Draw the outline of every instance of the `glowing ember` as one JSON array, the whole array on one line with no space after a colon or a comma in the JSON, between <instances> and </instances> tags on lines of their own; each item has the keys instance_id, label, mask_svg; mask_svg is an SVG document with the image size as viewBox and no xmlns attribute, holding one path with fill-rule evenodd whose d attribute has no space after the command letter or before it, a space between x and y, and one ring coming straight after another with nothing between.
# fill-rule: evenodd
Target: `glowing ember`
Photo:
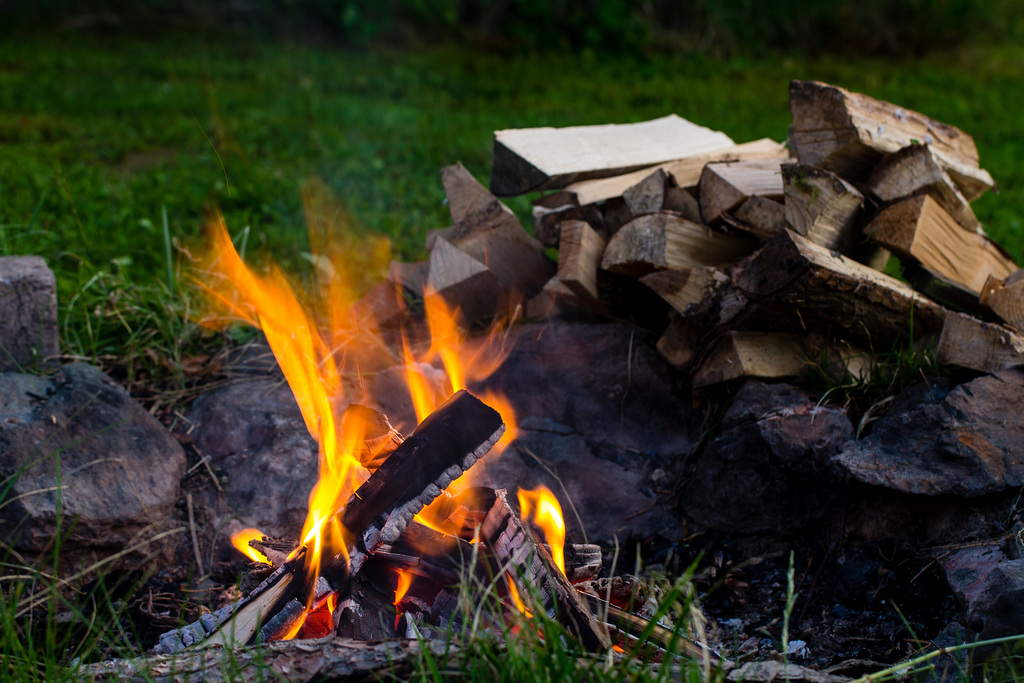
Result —
<instances>
[{"instance_id":1,"label":"glowing ember","mask_svg":"<svg viewBox=\"0 0 1024 683\"><path fill-rule=\"evenodd\" d=\"M550 549L553 560L564 576L565 572L564 560L565 526L561 507L558 501L549 489L542 485L533 490L520 490L518 495L523 521L534 524L541 530Z\"/></svg>"},{"instance_id":2,"label":"glowing ember","mask_svg":"<svg viewBox=\"0 0 1024 683\"><path fill-rule=\"evenodd\" d=\"M235 533L231 537L231 541L234 547L253 561L262 563L271 564L268 559L249 545L249 540L257 540L263 538L264 534L255 528L247 528Z\"/></svg>"},{"instance_id":3,"label":"glowing ember","mask_svg":"<svg viewBox=\"0 0 1024 683\"><path fill-rule=\"evenodd\" d=\"M401 614L400 604L403 597L404 598L411 586L414 576L412 572L402 569L396 569L398 577L396 587L394 605L396 609L395 626L397 630Z\"/></svg>"}]
</instances>

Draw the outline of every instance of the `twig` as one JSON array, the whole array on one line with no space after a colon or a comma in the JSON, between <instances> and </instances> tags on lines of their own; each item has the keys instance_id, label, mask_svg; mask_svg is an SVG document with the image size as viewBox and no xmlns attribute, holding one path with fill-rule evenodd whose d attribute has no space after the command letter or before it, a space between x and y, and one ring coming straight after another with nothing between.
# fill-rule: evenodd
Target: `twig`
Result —
<instances>
[{"instance_id":1,"label":"twig","mask_svg":"<svg viewBox=\"0 0 1024 683\"><path fill-rule=\"evenodd\" d=\"M194 553L200 576L205 576L205 570L202 563L200 551L194 518L192 499L191 492L187 492L186 497L187 509L191 536L193 544Z\"/></svg>"}]
</instances>

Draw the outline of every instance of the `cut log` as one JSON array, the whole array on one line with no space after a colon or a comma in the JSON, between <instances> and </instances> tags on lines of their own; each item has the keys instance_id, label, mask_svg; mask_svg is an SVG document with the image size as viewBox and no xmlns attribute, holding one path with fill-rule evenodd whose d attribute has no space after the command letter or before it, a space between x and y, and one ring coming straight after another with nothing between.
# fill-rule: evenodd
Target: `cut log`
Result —
<instances>
[{"instance_id":1,"label":"cut log","mask_svg":"<svg viewBox=\"0 0 1024 683\"><path fill-rule=\"evenodd\" d=\"M442 168L441 174L453 225L449 240L458 244L464 239L476 233L501 228L521 228L518 219L512 211L475 179L461 163ZM520 231L510 230L509 235L521 234L525 241L529 241L529 237Z\"/></svg>"},{"instance_id":2,"label":"cut log","mask_svg":"<svg viewBox=\"0 0 1024 683\"><path fill-rule=\"evenodd\" d=\"M941 332L945 309L924 297L902 282L810 242L788 229L774 238L752 257L734 277L735 285L755 301L774 301L794 308L807 325L813 322L846 330L850 335L877 345L908 339L912 327L917 339Z\"/></svg>"},{"instance_id":3,"label":"cut log","mask_svg":"<svg viewBox=\"0 0 1024 683\"><path fill-rule=\"evenodd\" d=\"M426 295L440 295L451 309L458 308L467 323L485 319L500 313L499 304L504 299L504 288L496 275L483 263L462 251L446 239L440 236L435 240L430 259L430 268L425 289Z\"/></svg>"},{"instance_id":4,"label":"cut log","mask_svg":"<svg viewBox=\"0 0 1024 683\"><path fill-rule=\"evenodd\" d=\"M585 308L584 303L567 287L555 276L546 283L541 292L526 302L524 313L525 317L530 320L541 320L553 317L572 317L578 314L581 308Z\"/></svg>"},{"instance_id":5,"label":"cut log","mask_svg":"<svg viewBox=\"0 0 1024 683\"><path fill-rule=\"evenodd\" d=\"M996 185L990 175L979 167L979 158L973 138L957 128L895 105L824 83L808 81L792 81L789 90L792 117L791 140L800 163L824 167L852 181L866 180L881 156L917 143L928 144L969 202Z\"/></svg>"},{"instance_id":6,"label":"cut log","mask_svg":"<svg viewBox=\"0 0 1024 683\"><path fill-rule=\"evenodd\" d=\"M994 277L990 277L983 289L981 297L981 304L987 306L1009 325L1019 332L1024 332L1024 279L1016 278L1012 275L1004 281ZM1016 271L1015 275L1020 275L1023 271Z\"/></svg>"},{"instance_id":7,"label":"cut log","mask_svg":"<svg viewBox=\"0 0 1024 683\"><path fill-rule=\"evenodd\" d=\"M723 267L752 252L756 246L755 242L721 234L671 213L663 212L639 217L622 227L609 242L605 250L601 265L603 269L618 273L639 277L656 270L673 269L679 270L693 267L710 266Z\"/></svg>"},{"instance_id":8,"label":"cut log","mask_svg":"<svg viewBox=\"0 0 1024 683\"><path fill-rule=\"evenodd\" d=\"M832 172L802 164L786 164L781 167L785 194L785 218L791 229L818 245L850 255L861 240L860 221L864 205L864 197L855 187Z\"/></svg>"},{"instance_id":9,"label":"cut log","mask_svg":"<svg viewBox=\"0 0 1024 683\"><path fill-rule=\"evenodd\" d=\"M729 277L720 270L710 267L696 267L683 270L670 270L653 272L642 277L641 281L653 290L681 314L686 314L690 308L699 304L716 288L725 286L730 282Z\"/></svg>"},{"instance_id":10,"label":"cut log","mask_svg":"<svg viewBox=\"0 0 1024 683\"><path fill-rule=\"evenodd\" d=\"M901 256L914 258L927 268L979 295L989 275L1003 279L1019 267L998 247L985 237L962 227L929 195L919 195L898 201L880 211L864 229L868 237Z\"/></svg>"},{"instance_id":11,"label":"cut log","mask_svg":"<svg viewBox=\"0 0 1024 683\"><path fill-rule=\"evenodd\" d=\"M425 246L428 251L432 251L438 238L443 238L449 241L453 239L454 226L448 226L448 227L437 229L428 229L425 234Z\"/></svg>"},{"instance_id":12,"label":"cut log","mask_svg":"<svg viewBox=\"0 0 1024 683\"><path fill-rule=\"evenodd\" d=\"M681 370L687 370L693 365L699 351L698 344L699 334L692 321L673 310L669 324L657 342L656 347L660 354L672 365Z\"/></svg>"},{"instance_id":13,"label":"cut log","mask_svg":"<svg viewBox=\"0 0 1024 683\"><path fill-rule=\"evenodd\" d=\"M982 233L982 226L969 203L947 172L943 168L931 145L909 145L883 157L875 167L868 180L867 189L882 202L892 202L908 196L925 193L937 201L960 225L969 230Z\"/></svg>"},{"instance_id":14,"label":"cut log","mask_svg":"<svg viewBox=\"0 0 1024 683\"><path fill-rule=\"evenodd\" d=\"M534 191L561 187L578 180L611 176L686 156L723 150L735 145L727 135L692 123L674 114L651 121L631 124L499 130L494 133L493 161L490 189L497 196L512 196Z\"/></svg>"},{"instance_id":15,"label":"cut log","mask_svg":"<svg viewBox=\"0 0 1024 683\"><path fill-rule=\"evenodd\" d=\"M995 319L993 312L980 302L978 294L959 284L927 268L913 259L899 258L902 269L901 277L916 290L928 298L953 310L969 314L982 319Z\"/></svg>"},{"instance_id":16,"label":"cut log","mask_svg":"<svg viewBox=\"0 0 1024 683\"><path fill-rule=\"evenodd\" d=\"M527 235L517 223L502 226L490 230L477 232L456 243L460 250L487 266L498 279L504 289L506 298L517 302L526 300L536 295L557 271L557 265L545 254L541 243Z\"/></svg>"},{"instance_id":17,"label":"cut log","mask_svg":"<svg viewBox=\"0 0 1024 683\"><path fill-rule=\"evenodd\" d=\"M559 251L558 278L563 285L583 300L596 304L600 300L597 285L597 273L605 246L605 241L584 221L568 221L561 224L559 232L561 236Z\"/></svg>"},{"instance_id":18,"label":"cut log","mask_svg":"<svg viewBox=\"0 0 1024 683\"><path fill-rule=\"evenodd\" d=\"M405 438L393 428L385 415L369 407L353 403L348 406L343 415L341 422L342 441L347 444L362 466L373 472L399 447Z\"/></svg>"},{"instance_id":19,"label":"cut log","mask_svg":"<svg viewBox=\"0 0 1024 683\"><path fill-rule=\"evenodd\" d=\"M423 288L429 274L429 261L422 261L414 263L406 263L395 261L390 262L388 280L393 283L402 287L404 291L414 298L423 299Z\"/></svg>"},{"instance_id":20,"label":"cut log","mask_svg":"<svg viewBox=\"0 0 1024 683\"><path fill-rule=\"evenodd\" d=\"M947 317L935 353L935 359L941 365L950 365L983 372L995 372L1002 369L1024 365L1024 338L1006 327L997 324L984 322L965 314L951 312Z\"/></svg>"},{"instance_id":21,"label":"cut log","mask_svg":"<svg viewBox=\"0 0 1024 683\"><path fill-rule=\"evenodd\" d=\"M534 206L532 212L532 224L536 238L545 246L558 247L560 238L559 226L563 221L580 220L588 223L602 238L612 233L606 224L603 212L599 207L592 204L583 207L568 205L560 208L550 209L540 206Z\"/></svg>"},{"instance_id":22,"label":"cut log","mask_svg":"<svg viewBox=\"0 0 1024 683\"><path fill-rule=\"evenodd\" d=\"M733 211L721 214L722 220L728 225L763 238L769 238L784 230L787 226L785 206L779 202L764 196L755 195L746 199Z\"/></svg>"},{"instance_id":23,"label":"cut log","mask_svg":"<svg viewBox=\"0 0 1024 683\"><path fill-rule=\"evenodd\" d=\"M507 566L518 593L525 601L535 595L548 617L556 621L578 640L585 649L595 652L608 650L611 645L608 631L596 622L583 599L554 563L549 552L538 542L532 530L521 521L519 516L508 503L506 490L497 490L494 504L481 525L481 538L502 568Z\"/></svg>"},{"instance_id":24,"label":"cut log","mask_svg":"<svg viewBox=\"0 0 1024 683\"><path fill-rule=\"evenodd\" d=\"M762 159L788 159L789 153L785 146L770 139L765 138L760 140L733 146L722 150L706 154L689 155L654 167L608 178L576 182L566 186L565 192L573 196L578 204L582 206L623 196L626 190L650 175L654 171L660 169L665 171L679 188L693 188L697 186L704 167L709 163L723 161L750 161Z\"/></svg>"},{"instance_id":25,"label":"cut log","mask_svg":"<svg viewBox=\"0 0 1024 683\"><path fill-rule=\"evenodd\" d=\"M660 211L664 208L666 184L668 177L664 169L658 169L641 181L625 190L622 196L633 217Z\"/></svg>"},{"instance_id":26,"label":"cut log","mask_svg":"<svg viewBox=\"0 0 1024 683\"><path fill-rule=\"evenodd\" d=\"M725 335L703 361L693 377L693 386L699 388L719 384L743 377L769 379L797 377L807 369L807 359L799 338L793 334L743 331L732 330Z\"/></svg>"},{"instance_id":27,"label":"cut log","mask_svg":"<svg viewBox=\"0 0 1024 683\"><path fill-rule=\"evenodd\" d=\"M782 178L780 168L783 162L780 158L766 160L708 163L700 176L699 191L700 210L704 223L711 225L719 223L723 213L737 208L748 198L756 195L778 200L782 200L784 195Z\"/></svg>"}]
</instances>

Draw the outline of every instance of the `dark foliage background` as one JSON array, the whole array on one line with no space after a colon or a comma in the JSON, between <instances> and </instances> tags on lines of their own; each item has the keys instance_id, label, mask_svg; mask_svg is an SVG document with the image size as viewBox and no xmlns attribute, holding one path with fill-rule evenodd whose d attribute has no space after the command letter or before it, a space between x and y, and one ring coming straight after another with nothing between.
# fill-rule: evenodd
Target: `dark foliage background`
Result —
<instances>
[{"instance_id":1,"label":"dark foliage background","mask_svg":"<svg viewBox=\"0 0 1024 683\"><path fill-rule=\"evenodd\" d=\"M359 47L383 43L403 47L453 42L487 50L564 51L582 49L611 53L665 53L697 51L715 54L755 53L762 51L817 53L827 52L903 56L948 49L972 41L1024 39L1024 15L1019 0L675 0L259 0L107 0L38 0L30 3L17 0L0 0L0 26L10 30L49 30L160 31L170 29L205 31L254 31L270 37L291 37Z\"/></svg>"}]
</instances>

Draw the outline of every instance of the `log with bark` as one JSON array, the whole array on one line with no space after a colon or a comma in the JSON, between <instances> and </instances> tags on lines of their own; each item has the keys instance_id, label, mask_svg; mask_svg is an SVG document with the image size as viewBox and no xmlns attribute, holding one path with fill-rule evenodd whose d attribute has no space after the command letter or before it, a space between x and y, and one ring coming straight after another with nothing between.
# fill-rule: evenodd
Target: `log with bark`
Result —
<instances>
[{"instance_id":1,"label":"log with bark","mask_svg":"<svg viewBox=\"0 0 1024 683\"><path fill-rule=\"evenodd\" d=\"M699 184L699 196L701 215L704 223L712 226L721 222L723 214L737 208L751 196L760 196L781 201L784 195L781 171L782 159L767 159L767 160L709 163L704 167Z\"/></svg>"},{"instance_id":2,"label":"log with bark","mask_svg":"<svg viewBox=\"0 0 1024 683\"><path fill-rule=\"evenodd\" d=\"M592 229L588 223L581 221L566 221L560 225L561 242L559 247L558 280L589 307L601 308L597 283L597 276L605 246L605 242L596 231Z\"/></svg>"},{"instance_id":3,"label":"log with bark","mask_svg":"<svg viewBox=\"0 0 1024 683\"><path fill-rule=\"evenodd\" d=\"M670 115L653 121L630 124L500 130L494 133L493 159L490 189L497 196L510 196L565 186L573 181L617 175L641 168L691 155L718 151L734 146L732 140L725 134L702 127L675 115Z\"/></svg>"},{"instance_id":4,"label":"log with bark","mask_svg":"<svg viewBox=\"0 0 1024 683\"><path fill-rule=\"evenodd\" d=\"M693 376L693 387L702 388L741 378L775 379L798 377L807 369L807 359L799 338L794 334L731 330L723 336L700 364Z\"/></svg>"},{"instance_id":5,"label":"log with bark","mask_svg":"<svg viewBox=\"0 0 1024 683\"><path fill-rule=\"evenodd\" d=\"M990 277L984 287L981 296L980 303L988 307L993 311L1005 322L1019 332L1024 332L1024 270L1018 270L1004 280L994 277Z\"/></svg>"},{"instance_id":6,"label":"log with bark","mask_svg":"<svg viewBox=\"0 0 1024 683\"><path fill-rule=\"evenodd\" d=\"M962 130L902 107L820 82L806 81L792 81L789 91L792 115L791 142L800 163L818 166L835 172L846 179L861 181L868 178L874 166L884 154L895 152L910 145L922 143L930 145L936 157L967 199L971 201L996 185L990 175L979 167L979 157L973 138Z\"/></svg>"},{"instance_id":7,"label":"log with bark","mask_svg":"<svg viewBox=\"0 0 1024 683\"><path fill-rule=\"evenodd\" d=\"M1024 337L1004 326L993 323L984 322L966 314L951 312L946 318L935 353L935 360L941 365L948 365L965 368L981 372L994 372L1011 367L1024 366Z\"/></svg>"},{"instance_id":8,"label":"log with bark","mask_svg":"<svg viewBox=\"0 0 1024 683\"><path fill-rule=\"evenodd\" d=\"M853 256L856 247L862 239L860 218L864 207L864 198L860 191L838 176L826 170L802 164L784 164L782 170L785 198L785 217L789 227L815 244Z\"/></svg>"}]
</instances>

